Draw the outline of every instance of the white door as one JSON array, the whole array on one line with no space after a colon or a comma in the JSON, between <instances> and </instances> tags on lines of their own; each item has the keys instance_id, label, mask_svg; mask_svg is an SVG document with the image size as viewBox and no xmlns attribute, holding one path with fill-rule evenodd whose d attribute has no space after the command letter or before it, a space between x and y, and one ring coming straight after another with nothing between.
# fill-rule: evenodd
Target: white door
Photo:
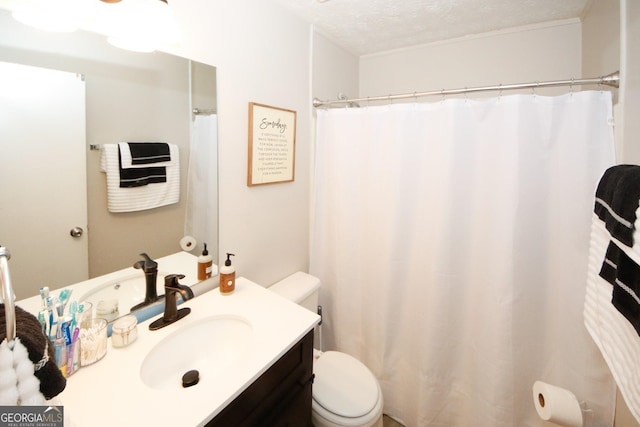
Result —
<instances>
[{"instance_id":1,"label":"white door","mask_svg":"<svg viewBox=\"0 0 640 427\"><path fill-rule=\"evenodd\" d=\"M85 86L82 76L72 73L0 62L0 244L8 249L11 255L9 265L14 290L18 299L36 295L42 286L48 286L52 289L87 279L88 275L85 102ZM71 237L71 230L77 227L84 231L80 237Z\"/></svg>"}]
</instances>

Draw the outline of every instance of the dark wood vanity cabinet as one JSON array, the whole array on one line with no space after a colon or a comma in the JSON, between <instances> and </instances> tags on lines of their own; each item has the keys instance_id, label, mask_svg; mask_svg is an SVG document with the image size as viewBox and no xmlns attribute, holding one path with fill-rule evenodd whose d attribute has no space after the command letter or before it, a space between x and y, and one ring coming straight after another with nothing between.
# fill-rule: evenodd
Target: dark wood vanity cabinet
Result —
<instances>
[{"instance_id":1,"label":"dark wood vanity cabinet","mask_svg":"<svg viewBox=\"0 0 640 427\"><path fill-rule=\"evenodd\" d=\"M272 366L206 425L210 427L259 427L298 427L311 426L311 413L313 370L313 329L277 361Z\"/></svg>"}]
</instances>

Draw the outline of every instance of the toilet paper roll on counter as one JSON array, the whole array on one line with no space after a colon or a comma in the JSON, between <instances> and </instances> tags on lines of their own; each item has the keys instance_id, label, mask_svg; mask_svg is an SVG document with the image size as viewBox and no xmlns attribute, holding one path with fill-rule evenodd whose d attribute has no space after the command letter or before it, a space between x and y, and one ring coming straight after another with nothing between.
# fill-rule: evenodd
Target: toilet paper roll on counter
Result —
<instances>
[{"instance_id":1,"label":"toilet paper roll on counter","mask_svg":"<svg viewBox=\"0 0 640 427\"><path fill-rule=\"evenodd\" d=\"M188 235L183 237L180 241L180 245L182 250L188 252L190 252L196 248L197 242L194 237Z\"/></svg>"},{"instance_id":2,"label":"toilet paper roll on counter","mask_svg":"<svg viewBox=\"0 0 640 427\"><path fill-rule=\"evenodd\" d=\"M536 381L533 386L533 399L536 410L540 418L560 426L569 427L583 427L583 418L582 409L576 397L571 391L540 381Z\"/></svg>"}]
</instances>

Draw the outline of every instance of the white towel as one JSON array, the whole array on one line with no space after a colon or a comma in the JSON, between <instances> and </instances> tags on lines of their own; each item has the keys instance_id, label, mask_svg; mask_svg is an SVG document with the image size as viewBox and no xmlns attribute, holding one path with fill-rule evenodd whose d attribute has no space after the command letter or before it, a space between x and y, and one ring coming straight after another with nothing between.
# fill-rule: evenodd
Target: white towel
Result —
<instances>
[{"instance_id":1,"label":"white towel","mask_svg":"<svg viewBox=\"0 0 640 427\"><path fill-rule=\"evenodd\" d=\"M174 151L177 151L177 146L169 143L169 147L171 158L171 160L162 162L157 162L149 164L133 164L132 161L131 151L127 142L119 142L118 145L120 149L121 162L122 168L146 168L152 166L154 167L159 166L174 166L178 165L178 164L174 155Z\"/></svg>"},{"instance_id":2,"label":"white towel","mask_svg":"<svg viewBox=\"0 0 640 427\"><path fill-rule=\"evenodd\" d=\"M634 417L640 423L640 354L640 338L634 328L612 303L613 286L599 275L609 242L613 241L636 263L640 264L640 236L638 232L634 232L634 246L630 248L611 236L602 220L594 213L592 217L591 235L584 312L584 320L586 328L599 348L614 377L621 394ZM636 219L636 230L640 229L640 221Z\"/></svg>"},{"instance_id":3,"label":"white towel","mask_svg":"<svg viewBox=\"0 0 640 427\"><path fill-rule=\"evenodd\" d=\"M116 213L121 212L129 212L146 210L179 202L180 190L179 148L174 144L169 144L172 161L174 165L166 166L167 183L156 183L138 187L120 188L118 144L104 144L102 148L101 165L102 171L106 173L107 185L108 211Z\"/></svg>"},{"instance_id":4,"label":"white towel","mask_svg":"<svg viewBox=\"0 0 640 427\"><path fill-rule=\"evenodd\" d=\"M40 390L40 381L34 376L35 368L28 356L28 351L17 336L12 343L12 349L5 338L0 345L0 405L7 406L19 405L22 406L34 406L45 404L45 399Z\"/></svg>"}]
</instances>

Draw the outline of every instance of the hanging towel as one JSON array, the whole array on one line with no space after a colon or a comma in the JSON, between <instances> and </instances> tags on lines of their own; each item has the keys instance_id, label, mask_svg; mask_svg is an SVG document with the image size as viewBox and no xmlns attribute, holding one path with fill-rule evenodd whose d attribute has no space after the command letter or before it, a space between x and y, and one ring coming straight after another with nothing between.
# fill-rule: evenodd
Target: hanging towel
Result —
<instances>
[{"instance_id":1,"label":"hanging towel","mask_svg":"<svg viewBox=\"0 0 640 427\"><path fill-rule=\"evenodd\" d=\"M121 188L132 187L139 187L156 183L167 183L167 173L165 167L130 168L126 169L119 167L119 185Z\"/></svg>"},{"instance_id":2,"label":"hanging towel","mask_svg":"<svg viewBox=\"0 0 640 427\"><path fill-rule=\"evenodd\" d=\"M167 143L147 142L142 143L130 142L128 144L131 155L133 165L148 164L162 162L166 162L171 160L169 147Z\"/></svg>"},{"instance_id":3,"label":"hanging towel","mask_svg":"<svg viewBox=\"0 0 640 427\"><path fill-rule=\"evenodd\" d=\"M599 349L611 372L626 403L636 420L640 421L640 366L637 362L640 358L640 340L635 329L612 303L613 286L599 274L602 268L607 248L611 237L603 222L594 214L592 218L591 234L584 311L584 322L587 330Z\"/></svg>"},{"instance_id":4,"label":"hanging towel","mask_svg":"<svg viewBox=\"0 0 640 427\"><path fill-rule=\"evenodd\" d=\"M108 210L113 213L140 211L177 203L180 197L180 183L179 150L176 144L169 144L172 165L166 166L166 182L156 183L134 187L120 187L120 181L119 144L104 144L102 148L101 163L101 170L106 173Z\"/></svg>"},{"instance_id":5,"label":"hanging towel","mask_svg":"<svg viewBox=\"0 0 640 427\"><path fill-rule=\"evenodd\" d=\"M166 167L160 166L151 167L146 164L142 167L130 168L125 168L123 165L123 161L122 156L124 151L122 145L118 143L119 174L120 178L120 187L138 187L155 183L165 183L167 180Z\"/></svg>"},{"instance_id":6,"label":"hanging towel","mask_svg":"<svg viewBox=\"0 0 640 427\"><path fill-rule=\"evenodd\" d=\"M0 349L0 398L4 401L13 401L14 396L19 403L27 404L37 402L38 396L37 390L48 400L56 396L66 388L66 379L56 364L53 348L49 340L44 334L37 318L19 307L15 306L16 326L16 336L13 350L9 349L6 339L6 326L4 304L0 304L0 339L4 347ZM7 368L9 356L13 357L13 370ZM26 349L27 359L23 350ZM12 354L7 353L7 349Z\"/></svg>"},{"instance_id":7,"label":"hanging towel","mask_svg":"<svg viewBox=\"0 0 640 427\"><path fill-rule=\"evenodd\" d=\"M598 185L596 192L595 212L601 220L605 222L607 230L616 238L631 248L634 242L633 235L635 229L634 224L637 218L636 211L639 207L640 195L640 166L634 165L616 165L606 170Z\"/></svg>"},{"instance_id":8,"label":"hanging towel","mask_svg":"<svg viewBox=\"0 0 640 427\"><path fill-rule=\"evenodd\" d=\"M177 164L171 156L171 149L170 144L153 142L120 142L118 145L120 149L120 156L123 168L144 168L151 164L154 166L172 166Z\"/></svg>"},{"instance_id":9,"label":"hanging towel","mask_svg":"<svg viewBox=\"0 0 640 427\"><path fill-rule=\"evenodd\" d=\"M623 165L607 170L599 183L592 218L586 290L584 308L584 321L586 328L601 352L631 413L640 423L640 366L637 362L640 358L640 337L633 320L638 317L634 310L635 299L629 291L634 285L640 264L640 227L638 203L640 196L637 192L637 178L633 178L640 167L629 167ZM620 185L619 189L614 182Z\"/></svg>"},{"instance_id":10,"label":"hanging towel","mask_svg":"<svg viewBox=\"0 0 640 427\"><path fill-rule=\"evenodd\" d=\"M34 364L28 359L28 351L22 343L20 338L16 337L10 345L5 338L0 344L0 405L5 406L10 405L29 406L45 404L45 398L39 389L40 385L40 381L34 375L35 369Z\"/></svg>"},{"instance_id":11,"label":"hanging towel","mask_svg":"<svg viewBox=\"0 0 640 427\"><path fill-rule=\"evenodd\" d=\"M614 306L630 323L635 329L640 337L640 266L633 261L624 251L612 241L610 241L607 250L599 275L613 286L612 297L611 301Z\"/></svg>"}]
</instances>

